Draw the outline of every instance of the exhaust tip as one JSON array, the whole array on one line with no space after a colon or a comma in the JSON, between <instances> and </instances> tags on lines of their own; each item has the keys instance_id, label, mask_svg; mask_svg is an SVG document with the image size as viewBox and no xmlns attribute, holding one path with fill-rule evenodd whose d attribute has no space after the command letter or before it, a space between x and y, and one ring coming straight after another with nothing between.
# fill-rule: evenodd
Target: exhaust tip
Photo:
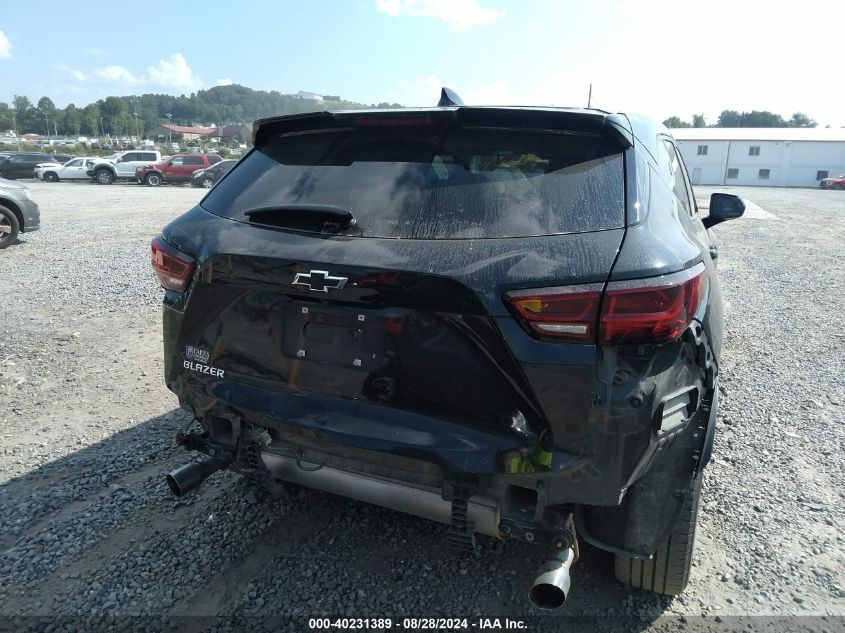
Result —
<instances>
[{"instance_id":1,"label":"exhaust tip","mask_svg":"<svg viewBox=\"0 0 845 633\"><path fill-rule=\"evenodd\" d=\"M540 609L549 610L559 609L565 604L567 596L565 591L562 588L550 583L541 583L533 586L529 591L528 597L532 605Z\"/></svg>"},{"instance_id":2,"label":"exhaust tip","mask_svg":"<svg viewBox=\"0 0 845 633\"><path fill-rule=\"evenodd\" d=\"M571 586L570 569L576 556L574 551L570 546L559 552L540 567L537 575L528 593L528 598L532 605L540 609L549 610L560 609L565 603Z\"/></svg>"},{"instance_id":3,"label":"exhaust tip","mask_svg":"<svg viewBox=\"0 0 845 633\"><path fill-rule=\"evenodd\" d=\"M166 483L171 492L177 497L182 496L194 490L207 478L219 470L226 468L227 464L225 461L217 459L209 459L202 462L186 464L170 472L166 477Z\"/></svg>"},{"instance_id":4,"label":"exhaust tip","mask_svg":"<svg viewBox=\"0 0 845 633\"><path fill-rule=\"evenodd\" d=\"M171 473L166 476L166 483L168 487L174 496L182 496L182 491L179 486L178 483Z\"/></svg>"}]
</instances>

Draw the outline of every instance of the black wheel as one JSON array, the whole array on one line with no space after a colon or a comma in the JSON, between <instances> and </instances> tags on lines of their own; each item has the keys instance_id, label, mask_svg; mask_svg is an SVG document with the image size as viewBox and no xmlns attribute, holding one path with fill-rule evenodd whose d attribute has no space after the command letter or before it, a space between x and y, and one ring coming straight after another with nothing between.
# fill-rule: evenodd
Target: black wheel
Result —
<instances>
[{"instance_id":1,"label":"black wheel","mask_svg":"<svg viewBox=\"0 0 845 633\"><path fill-rule=\"evenodd\" d=\"M214 186L214 181L211 177L206 177L202 179L201 184L203 188L209 189Z\"/></svg>"},{"instance_id":2,"label":"black wheel","mask_svg":"<svg viewBox=\"0 0 845 633\"><path fill-rule=\"evenodd\" d=\"M668 540L655 551L651 559L647 560L615 556L615 577L621 582L630 586L667 595L677 595L683 592L688 583L692 560L702 479L700 472L697 477L691 481L689 491L676 526Z\"/></svg>"},{"instance_id":3,"label":"black wheel","mask_svg":"<svg viewBox=\"0 0 845 633\"><path fill-rule=\"evenodd\" d=\"M6 248L17 240L20 228L18 219L14 212L6 207L0 206L0 249Z\"/></svg>"},{"instance_id":4,"label":"black wheel","mask_svg":"<svg viewBox=\"0 0 845 633\"><path fill-rule=\"evenodd\" d=\"M43 180L46 182L58 182L59 178L56 173L52 172L47 172L43 174Z\"/></svg>"},{"instance_id":5,"label":"black wheel","mask_svg":"<svg viewBox=\"0 0 845 633\"><path fill-rule=\"evenodd\" d=\"M162 178L160 174L154 173L150 173L146 175L144 182L149 186L159 186L162 182Z\"/></svg>"},{"instance_id":6,"label":"black wheel","mask_svg":"<svg viewBox=\"0 0 845 633\"><path fill-rule=\"evenodd\" d=\"M115 178L113 173L107 169L101 169L96 171L94 175L94 179L98 184L107 185L112 184Z\"/></svg>"}]
</instances>

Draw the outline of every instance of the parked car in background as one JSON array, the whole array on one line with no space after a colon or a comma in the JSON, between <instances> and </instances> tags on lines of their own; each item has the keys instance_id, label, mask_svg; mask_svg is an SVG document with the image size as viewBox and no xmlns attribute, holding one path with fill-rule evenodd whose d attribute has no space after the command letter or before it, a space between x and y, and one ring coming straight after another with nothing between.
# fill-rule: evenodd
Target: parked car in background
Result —
<instances>
[{"instance_id":1,"label":"parked car in background","mask_svg":"<svg viewBox=\"0 0 845 633\"><path fill-rule=\"evenodd\" d=\"M190 181L194 172L218 163L222 160L219 156L211 155L185 154L174 156L168 160L155 164L142 165L136 169L135 177L138 182L151 186L156 186L167 183L184 183Z\"/></svg>"},{"instance_id":2,"label":"parked car in background","mask_svg":"<svg viewBox=\"0 0 845 633\"><path fill-rule=\"evenodd\" d=\"M38 205L32 198L28 188L24 185L6 180L0 178L0 249L6 248L16 241L19 233L37 231L40 227L40 210Z\"/></svg>"},{"instance_id":3,"label":"parked car in background","mask_svg":"<svg viewBox=\"0 0 845 633\"><path fill-rule=\"evenodd\" d=\"M166 481L175 495L186 494L214 471L229 468L266 493L283 493L286 483L308 486L448 523L447 542L459 551L476 551L475 532L537 545L549 552L528 593L535 607L562 607L570 588L570 568L579 555L578 538L614 555L616 579L632 587L673 595L683 592L689 578L704 469L712 451L718 405L723 310L709 227L744 214L745 204L735 195L713 193L707 215L700 214L676 143L665 126L642 117L587 109L459 107L443 92L449 107L303 114L257 121L253 150L192 209L170 223L152 243L152 265L163 287L165 381L202 429L176 438L181 445L210 457L172 471Z\"/></svg>"},{"instance_id":4,"label":"parked car in background","mask_svg":"<svg viewBox=\"0 0 845 633\"><path fill-rule=\"evenodd\" d=\"M819 187L827 189L845 189L845 174L841 174L835 177L823 178L819 183Z\"/></svg>"},{"instance_id":5,"label":"parked car in background","mask_svg":"<svg viewBox=\"0 0 845 633\"><path fill-rule=\"evenodd\" d=\"M59 168L64 164L54 160L49 161L37 164L34 169L34 175L38 180L43 180L43 174L45 169L52 169Z\"/></svg>"},{"instance_id":6,"label":"parked car in background","mask_svg":"<svg viewBox=\"0 0 845 633\"><path fill-rule=\"evenodd\" d=\"M61 180L91 180L87 170L92 169L97 160L96 158L75 158L62 165L50 164L36 166L36 176L46 182L57 182Z\"/></svg>"},{"instance_id":7,"label":"parked car in background","mask_svg":"<svg viewBox=\"0 0 845 633\"><path fill-rule=\"evenodd\" d=\"M52 156L53 162L63 164L67 162L72 159L77 157L77 155L71 154L53 154Z\"/></svg>"},{"instance_id":8,"label":"parked car in background","mask_svg":"<svg viewBox=\"0 0 845 633\"><path fill-rule=\"evenodd\" d=\"M158 151L148 150L142 151L133 151L119 152L103 159L99 159L88 169L87 173L97 184L110 184L119 179L126 180L135 180L137 168L148 164L161 161L161 155Z\"/></svg>"},{"instance_id":9,"label":"parked car in background","mask_svg":"<svg viewBox=\"0 0 845 633\"><path fill-rule=\"evenodd\" d=\"M12 179L23 178L34 178L34 169L39 163L50 162L54 162L53 156L45 153L25 152L15 152L2 155L0 155L0 178Z\"/></svg>"},{"instance_id":10,"label":"parked car in background","mask_svg":"<svg viewBox=\"0 0 845 633\"><path fill-rule=\"evenodd\" d=\"M221 161L207 168L198 170L192 174L190 181L191 185L195 187L210 188L238 162L237 160L221 160Z\"/></svg>"}]
</instances>

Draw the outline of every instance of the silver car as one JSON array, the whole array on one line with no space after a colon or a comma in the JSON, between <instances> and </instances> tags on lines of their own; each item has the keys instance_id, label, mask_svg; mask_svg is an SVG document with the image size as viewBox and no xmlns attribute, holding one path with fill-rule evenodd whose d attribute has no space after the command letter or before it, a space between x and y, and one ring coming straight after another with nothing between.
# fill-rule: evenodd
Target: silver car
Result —
<instances>
[{"instance_id":1,"label":"silver car","mask_svg":"<svg viewBox=\"0 0 845 633\"><path fill-rule=\"evenodd\" d=\"M36 231L40 228L40 210L38 204L32 199L29 189L24 185L15 182L0 178L0 250L16 242L19 233Z\"/></svg>"}]
</instances>

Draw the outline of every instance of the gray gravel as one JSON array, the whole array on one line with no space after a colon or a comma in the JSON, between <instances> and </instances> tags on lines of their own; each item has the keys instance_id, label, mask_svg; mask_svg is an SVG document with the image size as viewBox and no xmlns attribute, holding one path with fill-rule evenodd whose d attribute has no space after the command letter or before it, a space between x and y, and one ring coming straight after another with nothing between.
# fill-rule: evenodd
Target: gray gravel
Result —
<instances>
[{"instance_id":1,"label":"gray gravel","mask_svg":"<svg viewBox=\"0 0 845 633\"><path fill-rule=\"evenodd\" d=\"M201 189L35 182L29 185L42 208L43 228L0 254L0 316L7 329L0 346L0 616L64 615L63 630L92 630L101 616L280 615L307 616L503 614L535 615L524 594L543 553L541 549L511 544L502 555L486 550L476 558L461 558L447 550L443 526L314 491L300 490L282 500L261 500L235 475L218 472L195 496L175 501L162 482L165 472L189 459L172 440L189 421L162 383L159 289L148 267L149 240L165 223L201 199ZM576 569L567 615L642 615L645 628L660 615L696 616L845 614L845 501L843 352L845 192L747 188L739 191L763 210L715 229L721 243L720 265L727 326L722 363L722 406L714 460L706 474L696 562L688 592L674 600L626 590L613 580L610 556L586 546ZM203 630L198 620L184 619L181 630ZM710 189L696 191L704 202Z\"/></svg>"}]
</instances>

